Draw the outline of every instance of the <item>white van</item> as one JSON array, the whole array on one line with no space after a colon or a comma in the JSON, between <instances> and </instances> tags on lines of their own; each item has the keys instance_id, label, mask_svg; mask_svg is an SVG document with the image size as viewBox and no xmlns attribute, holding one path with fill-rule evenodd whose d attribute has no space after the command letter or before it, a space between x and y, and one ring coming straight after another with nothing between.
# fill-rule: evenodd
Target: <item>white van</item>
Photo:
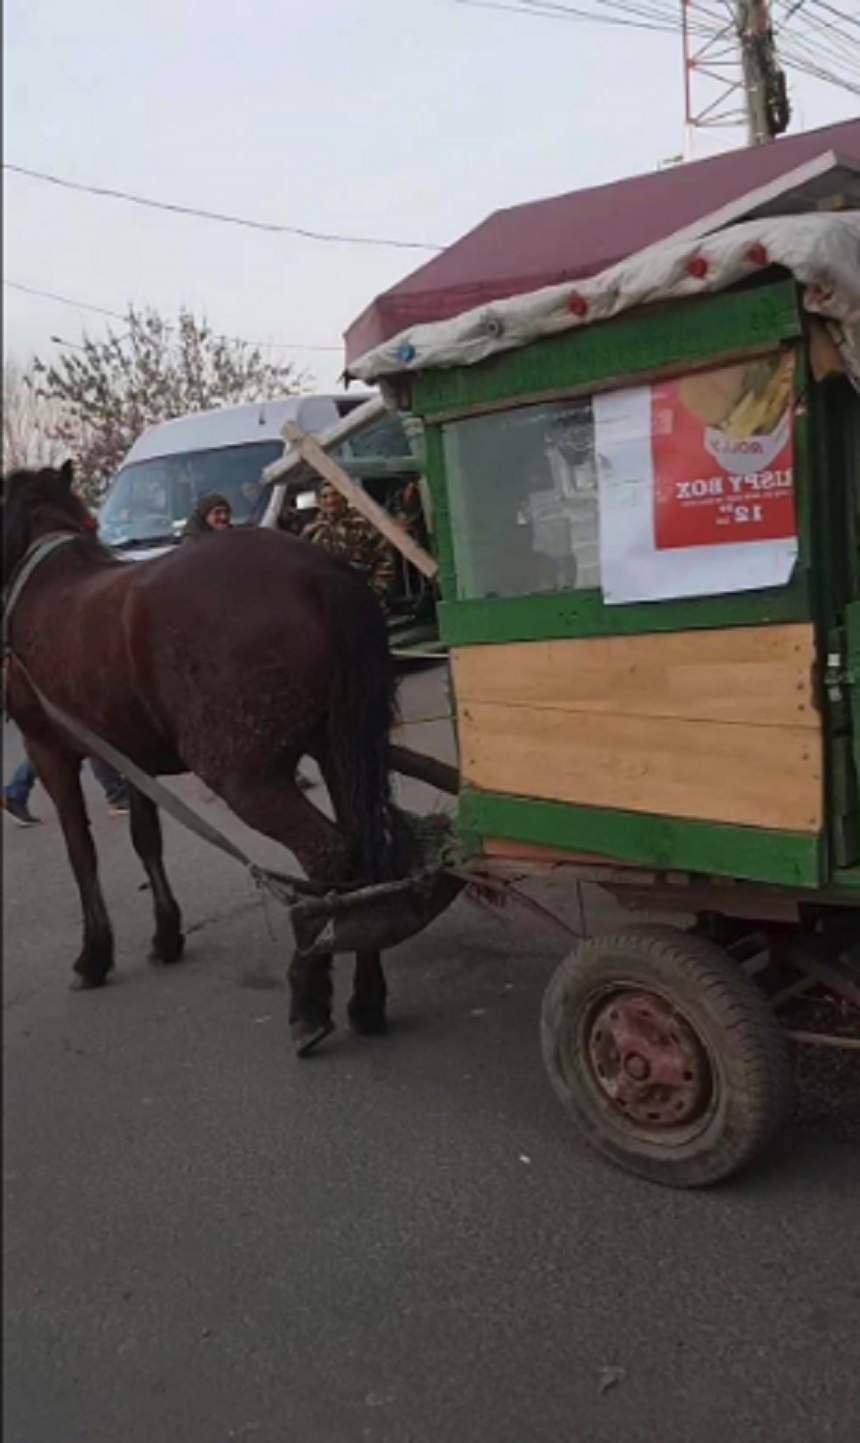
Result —
<instances>
[{"instance_id":1,"label":"white van","mask_svg":"<svg viewBox=\"0 0 860 1443\"><path fill-rule=\"evenodd\" d=\"M231 502L234 524L245 525L257 522L266 503L261 473L284 454L283 426L290 419L307 432L318 433L328 429L368 399L369 392L344 394L297 396L194 413L149 427L135 442L114 479L99 514L101 540L131 560L160 554L176 544L199 496L217 490Z\"/></svg>"}]
</instances>

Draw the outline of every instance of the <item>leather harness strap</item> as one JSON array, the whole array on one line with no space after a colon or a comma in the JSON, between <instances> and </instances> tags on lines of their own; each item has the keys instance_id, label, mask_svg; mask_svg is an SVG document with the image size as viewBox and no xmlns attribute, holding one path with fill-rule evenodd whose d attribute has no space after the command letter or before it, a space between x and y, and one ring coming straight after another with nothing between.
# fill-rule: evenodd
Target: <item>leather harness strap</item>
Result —
<instances>
[{"instance_id":1,"label":"leather harness strap","mask_svg":"<svg viewBox=\"0 0 860 1443\"><path fill-rule=\"evenodd\" d=\"M29 579L46 558L64 545L78 539L81 533L64 531L47 533L31 544L15 568L3 595L2 644L4 659L10 650L9 637L13 610Z\"/></svg>"}]
</instances>

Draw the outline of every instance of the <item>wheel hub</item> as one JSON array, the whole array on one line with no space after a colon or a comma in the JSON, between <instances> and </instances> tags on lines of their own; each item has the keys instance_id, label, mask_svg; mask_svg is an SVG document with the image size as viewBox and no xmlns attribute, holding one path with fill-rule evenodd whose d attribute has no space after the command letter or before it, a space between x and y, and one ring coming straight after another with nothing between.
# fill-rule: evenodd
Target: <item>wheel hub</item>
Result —
<instances>
[{"instance_id":1,"label":"wheel hub","mask_svg":"<svg viewBox=\"0 0 860 1443\"><path fill-rule=\"evenodd\" d=\"M594 1014L588 1036L587 1048L593 1079L599 1090L632 1122L647 1128L665 1128L688 1123L701 1113L709 1100L712 1080L707 1057L693 1029L664 998L650 992L622 990L609 997Z\"/></svg>"}]
</instances>

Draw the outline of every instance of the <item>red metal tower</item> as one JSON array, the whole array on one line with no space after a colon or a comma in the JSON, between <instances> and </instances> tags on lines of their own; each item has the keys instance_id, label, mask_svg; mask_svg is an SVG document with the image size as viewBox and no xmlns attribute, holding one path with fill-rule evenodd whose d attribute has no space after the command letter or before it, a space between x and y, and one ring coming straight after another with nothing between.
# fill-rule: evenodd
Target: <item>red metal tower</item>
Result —
<instances>
[{"instance_id":1,"label":"red metal tower","mask_svg":"<svg viewBox=\"0 0 860 1443\"><path fill-rule=\"evenodd\" d=\"M685 159L693 158L695 131L737 127L747 122L744 74L735 5L715 0L681 0L685 109Z\"/></svg>"}]
</instances>

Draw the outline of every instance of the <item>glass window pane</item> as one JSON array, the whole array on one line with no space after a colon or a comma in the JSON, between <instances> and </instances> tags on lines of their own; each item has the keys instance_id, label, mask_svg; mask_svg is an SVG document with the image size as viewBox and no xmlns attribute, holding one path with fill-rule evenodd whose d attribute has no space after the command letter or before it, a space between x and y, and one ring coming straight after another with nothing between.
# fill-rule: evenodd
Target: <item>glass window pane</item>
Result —
<instances>
[{"instance_id":1,"label":"glass window pane","mask_svg":"<svg viewBox=\"0 0 860 1443\"><path fill-rule=\"evenodd\" d=\"M120 546L143 540L169 540L180 533L198 498L207 492L217 491L225 495L231 505L234 524L249 523L258 514L264 495L262 473L265 467L283 456L283 441L272 439L243 445L176 454L133 463L119 472L99 514L103 538L109 545Z\"/></svg>"},{"instance_id":2,"label":"glass window pane","mask_svg":"<svg viewBox=\"0 0 860 1443\"><path fill-rule=\"evenodd\" d=\"M464 599L501 597L599 587L600 581L597 476L594 453L594 432L591 402L589 398L534 406L456 421L442 427L459 596Z\"/></svg>"},{"instance_id":3,"label":"glass window pane","mask_svg":"<svg viewBox=\"0 0 860 1443\"><path fill-rule=\"evenodd\" d=\"M351 460L362 460L379 457L411 460L412 454L407 434L399 416L385 416L374 425L343 442L334 452L335 457L347 463Z\"/></svg>"}]
</instances>

